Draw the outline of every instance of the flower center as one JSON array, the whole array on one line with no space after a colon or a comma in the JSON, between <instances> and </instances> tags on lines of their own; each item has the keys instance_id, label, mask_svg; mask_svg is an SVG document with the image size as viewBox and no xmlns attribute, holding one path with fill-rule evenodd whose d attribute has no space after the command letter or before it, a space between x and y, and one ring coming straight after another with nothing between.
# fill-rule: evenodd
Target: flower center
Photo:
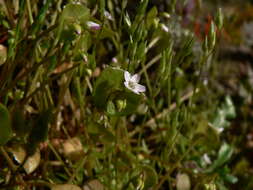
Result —
<instances>
[{"instance_id":1,"label":"flower center","mask_svg":"<svg viewBox=\"0 0 253 190\"><path fill-rule=\"evenodd\" d=\"M128 81L128 84L131 89L135 89L135 83L131 81Z\"/></svg>"}]
</instances>

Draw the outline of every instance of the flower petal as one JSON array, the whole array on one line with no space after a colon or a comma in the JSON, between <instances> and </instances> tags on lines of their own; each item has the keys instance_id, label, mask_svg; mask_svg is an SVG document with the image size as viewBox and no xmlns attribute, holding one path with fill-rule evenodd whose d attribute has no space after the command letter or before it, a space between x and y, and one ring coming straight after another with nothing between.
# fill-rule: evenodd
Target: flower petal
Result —
<instances>
[{"instance_id":1,"label":"flower petal","mask_svg":"<svg viewBox=\"0 0 253 190\"><path fill-rule=\"evenodd\" d=\"M131 78L131 74L127 71L125 71L124 74L125 81L130 81Z\"/></svg>"},{"instance_id":2,"label":"flower petal","mask_svg":"<svg viewBox=\"0 0 253 190\"><path fill-rule=\"evenodd\" d=\"M98 30L102 27L100 25L92 21L88 21L87 23L86 21L87 26L92 30Z\"/></svg>"},{"instance_id":3,"label":"flower petal","mask_svg":"<svg viewBox=\"0 0 253 190\"><path fill-rule=\"evenodd\" d=\"M135 89L139 92L145 92L146 91L146 87L142 85L138 84L136 84L136 88Z\"/></svg>"},{"instance_id":4,"label":"flower petal","mask_svg":"<svg viewBox=\"0 0 253 190\"><path fill-rule=\"evenodd\" d=\"M129 89L130 88L127 81L124 82L125 87Z\"/></svg>"},{"instance_id":5,"label":"flower petal","mask_svg":"<svg viewBox=\"0 0 253 190\"><path fill-rule=\"evenodd\" d=\"M112 20L113 20L112 16L108 11L104 11L104 15L107 19Z\"/></svg>"},{"instance_id":6,"label":"flower petal","mask_svg":"<svg viewBox=\"0 0 253 190\"><path fill-rule=\"evenodd\" d=\"M140 75L136 74L135 74L131 77L131 81L137 83L140 81Z\"/></svg>"},{"instance_id":7,"label":"flower petal","mask_svg":"<svg viewBox=\"0 0 253 190\"><path fill-rule=\"evenodd\" d=\"M131 91L139 95L139 91L136 89L134 89Z\"/></svg>"}]
</instances>

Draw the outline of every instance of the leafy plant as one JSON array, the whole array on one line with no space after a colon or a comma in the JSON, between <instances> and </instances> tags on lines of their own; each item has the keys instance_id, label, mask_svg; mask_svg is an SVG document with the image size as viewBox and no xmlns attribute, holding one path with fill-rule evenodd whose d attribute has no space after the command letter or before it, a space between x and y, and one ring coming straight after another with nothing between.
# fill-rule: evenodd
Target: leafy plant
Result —
<instances>
[{"instance_id":1,"label":"leafy plant","mask_svg":"<svg viewBox=\"0 0 253 190\"><path fill-rule=\"evenodd\" d=\"M139 2L103 0L98 1L62 1L50 0L40 1L20 0L18 1L1 1L1 29L0 34L5 52L1 48L0 77L0 131L1 159L0 185L7 189L38 189L42 186L53 190L60 189L120 189L135 190L160 189L207 188L214 186L225 188L227 183L236 183L237 179L231 172L229 164L234 151L233 145L225 141L221 135L222 130L230 126L230 121L237 115L231 98L227 95L224 103L215 110L215 104L211 105L206 94L209 86L202 79L203 75L211 70L210 63L213 59L218 39L217 32L222 27L223 19L221 9L218 13L216 19L211 21L209 30L202 40L198 39L191 27L184 24L185 15L180 11L181 1L172 1L170 5L163 4L163 11L154 1L144 0ZM210 163L204 155L210 155L214 161ZM218 102L217 96L210 96L211 101ZM211 145L210 140L219 139Z\"/></svg>"}]
</instances>

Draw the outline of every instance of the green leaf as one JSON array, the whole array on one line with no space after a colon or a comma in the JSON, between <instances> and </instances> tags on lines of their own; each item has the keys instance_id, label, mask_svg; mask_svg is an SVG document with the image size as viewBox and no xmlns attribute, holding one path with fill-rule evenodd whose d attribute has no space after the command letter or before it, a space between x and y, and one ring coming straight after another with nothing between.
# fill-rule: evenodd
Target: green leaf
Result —
<instances>
[{"instance_id":1,"label":"green leaf","mask_svg":"<svg viewBox=\"0 0 253 190\"><path fill-rule=\"evenodd\" d=\"M228 119L232 119L236 117L236 113L235 108L230 96L226 96L225 101L225 102L222 107L223 111L224 110L226 118Z\"/></svg>"},{"instance_id":2,"label":"green leaf","mask_svg":"<svg viewBox=\"0 0 253 190\"><path fill-rule=\"evenodd\" d=\"M173 61L174 62L178 65L180 65L184 64L193 58L193 52L194 38L191 36L187 36L189 37L185 37L185 40L184 38L183 43L179 50L177 52Z\"/></svg>"},{"instance_id":3,"label":"green leaf","mask_svg":"<svg viewBox=\"0 0 253 190\"><path fill-rule=\"evenodd\" d=\"M225 176L225 180L233 184L237 183L238 182L238 178L230 174L228 174Z\"/></svg>"},{"instance_id":4,"label":"green leaf","mask_svg":"<svg viewBox=\"0 0 253 190\"><path fill-rule=\"evenodd\" d=\"M156 19L158 12L157 8L155 7L154 7L148 12L146 20L147 26L148 28L153 24L155 19Z\"/></svg>"},{"instance_id":5,"label":"green leaf","mask_svg":"<svg viewBox=\"0 0 253 190\"><path fill-rule=\"evenodd\" d=\"M111 95L115 92L122 90L122 86L124 78L122 70L110 67L107 67L101 74L95 83L93 93L93 100L95 105L100 108L104 108L105 109L107 105L107 101L110 95Z\"/></svg>"},{"instance_id":6,"label":"green leaf","mask_svg":"<svg viewBox=\"0 0 253 190\"><path fill-rule=\"evenodd\" d=\"M101 126L99 126L101 125L93 121L90 121L87 126L87 129L88 133L95 135L99 134Z\"/></svg>"},{"instance_id":7,"label":"green leaf","mask_svg":"<svg viewBox=\"0 0 253 190\"><path fill-rule=\"evenodd\" d=\"M217 112L215 117L211 123L212 126L220 132L224 130L222 129L229 127L230 123L228 120L228 119L232 119L235 118L236 114L235 108L231 99L229 96L226 96L225 101L220 108L218 108Z\"/></svg>"},{"instance_id":8,"label":"green leaf","mask_svg":"<svg viewBox=\"0 0 253 190\"><path fill-rule=\"evenodd\" d=\"M92 135L95 139L97 142L98 138L102 140L101 141L106 143L108 142L110 143L115 141L115 137L113 133L111 132L109 128L107 128L100 124L96 122L91 120L92 121L89 121L87 128L87 130L91 136Z\"/></svg>"},{"instance_id":9,"label":"green leaf","mask_svg":"<svg viewBox=\"0 0 253 190\"><path fill-rule=\"evenodd\" d=\"M114 37L116 34L114 31L109 28L104 26L101 31L101 32L97 34L97 37L99 37L99 39L109 38L114 39Z\"/></svg>"},{"instance_id":10,"label":"green leaf","mask_svg":"<svg viewBox=\"0 0 253 190\"><path fill-rule=\"evenodd\" d=\"M221 147L218 153L218 157L213 163L210 167L210 168L207 169L207 172L212 172L216 169L220 167L226 163L231 157L233 153L233 149L229 144L225 143L221 146Z\"/></svg>"},{"instance_id":11,"label":"green leaf","mask_svg":"<svg viewBox=\"0 0 253 190\"><path fill-rule=\"evenodd\" d=\"M212 126L216 128L219 131L217 132L222 132L224 128L225 128L229 127L230 123L230 122L226 120L226 114L224 110L220 109L219 108L216 114L216 116L212 123Z\"/></svg>"},{"instance_id":12,"label":"green leaf","mask_svg":"<svg viewBox=\"0 0 253 190\"><path fill-rule=\"evenodd\" d=\"M12 123L13 129L18 136L23 136L29 132L29 128L30 129L25 120L25 117L22 111L22 108L24 107L16 106L15 109L12 114Z\"/></svg>"},{"instance_id":13,"label":"green leaf","mask_svg":"<svg viewBox=\"0 0 253 190\"><path fill-rule=\"evenodd\" d=\"M117 157L121 159L122 163L124 163L126 165L134 165L132 164L136 163L136 159L135 155L133 155L130 151L124 150L119 150L117 153Z\"/></svg>"},{"instance_id":14,"label":"green leaf","mask_svg":"<svg viewBox=\"0 0 253 190\"><path fill-rule=\"evenodd\" d=\"M90 16L90 10L86 7L80 4L76 4L70 3L65 6L60 17L59 22L59 26L57 30L56 39L55 37L54 45L56 45L57 44L59 40L68 41L70 41L76 38L76 26L77 24L81 26L85 27L86 23Z\"/></svg>"},{"instance_id":15,"label":"green leaf","mask_svg":"<svg viewBox=\"0 0 253 190\"><path fill-rule=\"evenodd\" d=\"M116 138L112 132L107 128L106 128L103 126L101 126L99 133L100 137L102 142L106 143L110 143L115 142Z\"/></svg>"},{"instance_id":16,"label":"green leaf","mask_svg":"<svg viewBox=\"0 0 253 190\"><path fill-rule=\"evenodd\" d=\"M217 179L216 186L217 184L217 189L220 190L228 190L228 188L224 185L223 181L218 181Z\"/></svg>"},{"instance_id":17,"label":"green leaf","mask_svg":"<svg viewBox=\"0 0 253 190\"><path fill-rule=\"evenodd\" d=\"M126 90L124 84L123 86L124 77L123 70L118 69L110 67L107 67L101 74L95 83L93 93L93 99L94 103L98 108L103 109L105 110L108 115L115 115L119 116L126 115L130 114L136 111L138 105L142 97L130 91Z\"/></svg>"},{"instance_id":18,"label":"green leaf","mask_svg":"<svg viewBox=\"0 0 253 190\"><path fill-rule=\"evenodd\" d=\"M148 189L152 187L157 184L158 180L158 177L156 172L152 167L145 165L146 166L142 166L142 170L144 175L144 190Z\"/></svg>"},{"instance_id":19,"label":"green leaf","mask_svg":"<svg viewBox=\"0 0 253 190\"><path fill-rule=\"evenodd\" d=\"M32 35L33 35L40 30L41 27L45 19L47 12L49 8L49 6L51 2L51 0L47 0L45 4L44 2L43 8L42 6L39 10L39 12L36 18L35 19L34 23L32 25L32 30L31 28L32 32L31 30Z\"/></svg>"},{"instance_id":20,"label":"green leaf","mask_svg":"<svg viewBox=\"0 0 253 190\"><path fill-rule=\"evenodd\" d=\"M49 57L50 62L48 63L50 63L48 67L48 73L52 72L55 68L57 64L57 59L56 55L53 55Z\"/></svg>"},{"instance_id":21,"label":"green leaf","mask_svg":"<svg viewBox=\"0 0 253 190\"><path fill-rule=\"evenodd\" d=\"M108 101L107 106L107 111L108 115L115 115L116 113L116 109L114 103L112 101Z\"/></svg>"},{"instance_id":22,"label":"green leaf","mask_svg":"<svg viewBox=\"0 0 253 190\"><path fill-rule=\"evenodd\" d=\"M233 184L237 182L238 180L238 178L231 174L229 173L231 173L229 168L227 166L225 167L224 167L218 170L219 176L220 174L221 179L223 179L223 181L226 181Z\"/></svg>"},{"instance_id":23,"label":"green leaf","mask_svg":"<svg viewBox=\"0 0 253 190\"><path fill-rule=\"evenodd\" d=\"M12 136L12 132L10 116L8 109L2 104L0 102L0 145L3 145L7 143L11 137Z\"/></svg>"},{"instance_id":24,"label":"green leaf","mask_svg":"<svg viewBox=\"0 0 253 190\"><path fill-rule=\"evenodd\" d=\"M138 106L140 102L142 97L138 95L133 93L134 92L123 92L125 93L121 93L119 97L124 100L126 100L126 105L124 109L118 111L117 114L120 115L127 115L135 112L136 111Z\"/></svg>"},{"instance_id":25,"label":"green leaf","mask_svg":"<svg viewBox=\"0 0 253 190\"><path fill-rule=\"evenodd\" d=\"M64 8L62 14L62 19L63 19L69 22L75 22L79 21L79 22L84 24L89 18L90 14L90 10L86 7L80 4L67 4Z\"/></svg>"},{"instance_id":26,"label":"green leaf","mask_svg":"<svg viewBox=\"0 0 253 190\"><path fill-rule=\"evenodd\" d=\"M32 154L34 153L36 148L40 142L42 142L46 140L48 135L48 126L52 118L52 109L48 109L44 111L38 116L38 118L35 123L30 133L28 140L29 144L28 149L29 147L29 153Z\"/></svg>"}]
</instances>

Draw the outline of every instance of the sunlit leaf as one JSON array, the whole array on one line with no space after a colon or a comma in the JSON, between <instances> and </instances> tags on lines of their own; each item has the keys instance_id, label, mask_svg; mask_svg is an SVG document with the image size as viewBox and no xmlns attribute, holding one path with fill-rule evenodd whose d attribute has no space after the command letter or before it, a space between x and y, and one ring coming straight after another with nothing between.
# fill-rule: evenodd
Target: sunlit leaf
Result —
<instances>
[{"instance_id":1,"label":"sunlit leaf","mask_svg":"<svg viewBox=\"0 0 253 190\"><path fill-rule=\"evenodd\" d=\"M211 172L215 170L217 168L218 168L227 162L231 157L233 153L233 149L229 144L225 143L220 147L220 149L218 153L218 157L213 163L210 167L210 168L207 169L207 172Z\"/></svg>"},{"instance_id":2,"label":"sunlit leaf","mask_svg":"<svg viewBox=\"0 0 253 190\"><path fill-rule=\"evenodd\" d=\"M218 132L222 132L225 128L229 127L230 123L228 119L232 119L235 118L236 114L234 106L232 101L230 97L228 95L225 99L225 101L219 109L218 107L215 117L211 123L211 127L212 125Z\"/></svg>"},{"instance_id":3,"label":"sunlit leaf","mask_svg":"<svg viewBox=\"0 0 253 190\"><path fill-rule=\"evenodd\" d=\"M154 7L148 12L146 20L147 24L147 27L149 27L153 24L155 19L156 19L158 12L157 8L155 7Z\"/></svg>"},{"instance_id":4,"label":"sunlit leaf","mask_svg":"<svg viewBox=\"0 0 253 190\"><path fill-rule=\"evenodd\" d=\"M62 14L63 19L68 21L69 22L74 22L79 21L83 23L87 21L89 17L90 12L88 8L80 4L76 4L70 3L72 4L67 4L64 8Z\"/></svg>"},{"instance_id":5,"label":"sunlit leaf","mask_svg":"<svg viewBox=\"0 0 253 190\"><path fill-rule=\"evenodd\" d=\"M222 107L222 108L224 111L225 112L226 118L231 119L235 118L236 114L236 113L234 105L230 96L226 96L225 101L225 102Z\"/></svg>"}]
</instances>

